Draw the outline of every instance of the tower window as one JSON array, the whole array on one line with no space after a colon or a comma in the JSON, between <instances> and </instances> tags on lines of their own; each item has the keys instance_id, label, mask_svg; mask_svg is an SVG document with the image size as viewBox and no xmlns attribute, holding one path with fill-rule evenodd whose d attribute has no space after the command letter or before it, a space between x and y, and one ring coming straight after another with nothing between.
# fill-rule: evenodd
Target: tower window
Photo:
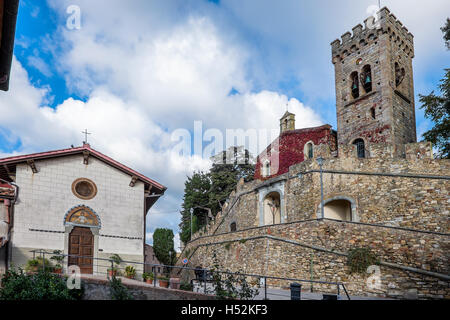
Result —
<instances>
[{"instance_id":1,"label":"tower window","mask_svg":"<svg viewBox=\"0 0 450 320\"><path fill-rule=\"evenodd\" d=\"M232 222L230 225L230 231L233 232L237 230L237 227L236 222Z\"/></svg>"},{"instance_id":2,"label":"tower window","mask_svg":"<svg viewBox=\"0 0 450 320\"><path fill-rule=\"evenodd\" d=\"M371 115L372 119L375 119L376 118L375 107L372 107L371 110Z\"/></svg>"},{"instance_id":3,"label":"tower window","mask_svg":"<svg viewBox=\"0 0 450 320\"><path fill-rule=\"evenodd\" d=\"M351 89L352 97L356 99L357 98L359 97L359 87L358 74L355 70L350 76L351 82Z\"/></svg>"},{"instance_id":4,"label":"tower window","mask_svg":"<svg viewBox=\"0 0 450 320\"><path fill-rule=\"evenodd\" d=\"M355 145L357 149L357 154L358 158L365 158L365 149L364 140L359 138L360 139L356 139L353 143L353 145Z\"/></svg>"},{"instance_id":5,"label":"tower window","mask_svg":"<svg viewBox=\"0 0 450 320\"><path fill-rule=\"evenodd\" d=\"M405 75L405 70L404 68L400 68L399 64L396 61L395 64L395 80L396 86L399 86L403 80Z\"/></svg>"},{"instance_id":6,"label":"tower window","mask_svg":"<svg viewBox=\"0 0 450 320\"><path fill-rule=\"evenodd\" d=\"M370 65L365 65L362 70L360 77L361 77L361 83L366 93L372 91L372 80L371 69Z\"/></svg>"}]
</instances>

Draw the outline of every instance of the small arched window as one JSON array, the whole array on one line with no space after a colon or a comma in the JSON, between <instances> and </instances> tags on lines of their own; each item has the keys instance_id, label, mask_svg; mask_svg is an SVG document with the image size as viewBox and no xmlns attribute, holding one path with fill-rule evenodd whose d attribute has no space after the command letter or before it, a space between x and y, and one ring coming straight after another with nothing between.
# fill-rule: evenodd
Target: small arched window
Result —
<instances>
[{"instance_id":1,"label":"small arched window","mask_svg":"<svg viewBox=\"0 0 450 320\"><path fill-rule=\"evenodd\" d=\"M361 83L366 93L371 92L372 90L372 80L371 69L370 65L365 65L362 70L360 77L361 77Z\"/></svg>"},{"instance_id":2,"label":"small arched window","mask_svg":"<svg viewBox=\"0 0 450 320\"><path fill-rule=\"evenodd\" d=\"M233 232L237 230L237 227L236 222L232 222L230 225L230 231Z\"/></svg>"},{"instance_id":3,"label":"small arched window","mask_svg":"<svg viewBox=\"0 0 450 320\"><path fill-rule=\"evenodd\" d=\"M365 158L365 149L364 140L359 138L360 139L356 139L353 143L353 145L355 145L357 150L357 154L358 158Z\"/></svg>"},{"instance_id":4,"label":"small arched window","mask_svg":"<svg viewBox=\"0 0 450 320\"><path fill-rule=\"evenodd\" d=\"M358 74L355 70L350 76L351 84L351 93L353 98L355 99L359 97L359 87Z\"/></svg>"},{"instance_id":5,"label":"small arched window","mask_svg":"<svg viewBox=\"0 0 450 320\"><path fill-rule=\"evenodd\" d=\"M403 80L405 76L405 69L400 67L398 63L396 61L395 63L395 80L396 86L399 86Z\"/></svg>"},{"instance_id":6,"label":"small arched window","mask_svg":"<svg viewBox=\"0 0 450 320\"><path fill-rule=\"evenodd\" d=\"M262 176L266 177L269 176L270 176L270 161L265 160L267 161L263 162L262 171Z\"/></svg>"},{"instance_id":7,"label":"small arched window","mask_svg":"<svg viewBox=\"0 0 450 320\"><path fill-rule=\"evenodd\" d=\"M308 144L307 142L306 149L306 154L308 159L313 159L314 156L313 145L310 141Z\"/></svg>"}]
</instances>

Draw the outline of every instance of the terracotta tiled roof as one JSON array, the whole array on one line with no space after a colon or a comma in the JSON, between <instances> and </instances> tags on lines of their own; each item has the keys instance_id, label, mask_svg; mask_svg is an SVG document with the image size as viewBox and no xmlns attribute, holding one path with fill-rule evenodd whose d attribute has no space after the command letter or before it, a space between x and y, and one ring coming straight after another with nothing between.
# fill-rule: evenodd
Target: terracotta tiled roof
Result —
<instances>
[{"instance_id":1,"label":"terracotta tiled roof","mask_svg":"<svg viewBox=\"0 0 450 320\"><path fill-rule=\"evenodd\" d=\"M0 198L5 197L13 197L14 195L15 190L14 189L11 185L7 184L4 184L0 183Z\"/></svg>"},{"instance_id":2,"label":"terracotta tiled roof","mask_svg":"<svg viewBox=\"0 0 450 320\"><path fill-rule=\"evenodd\" d=\"M82 145L84 146L65 149L36 153L25 155L14 156L0 159L0 166L10 166L16 164L25 162L28 160L38 160L58 157L76 154L81 154L84 152L88 152L90 156L94 157L105 162L110 165L132 176L136 176L140 180L145 183L147 183L161 190L161 191L165 191L167 188L161 184L126 166L115 160L107 156L92 148L91 148L89 144Z\"/></svg>"}]
</instances>

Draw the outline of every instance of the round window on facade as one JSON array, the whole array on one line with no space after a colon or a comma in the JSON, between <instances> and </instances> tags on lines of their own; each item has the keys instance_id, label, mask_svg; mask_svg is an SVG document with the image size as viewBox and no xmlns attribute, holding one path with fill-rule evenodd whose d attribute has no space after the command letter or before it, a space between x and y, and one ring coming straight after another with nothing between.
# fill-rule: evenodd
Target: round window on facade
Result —
<instances>
[{"instance_id":1,"label":"round window on facade","mask_svg":"<svg viewBox=\"0 0 450 320\"><path fill-rule=\"evenodd\" d=\"M87 200L91 199L95 197L97 192L97 188L94 182L86 178L80 178L76 180L75 180L72 185L72 191L74 195L81 199Z\"/></svg>"}]
</instances>

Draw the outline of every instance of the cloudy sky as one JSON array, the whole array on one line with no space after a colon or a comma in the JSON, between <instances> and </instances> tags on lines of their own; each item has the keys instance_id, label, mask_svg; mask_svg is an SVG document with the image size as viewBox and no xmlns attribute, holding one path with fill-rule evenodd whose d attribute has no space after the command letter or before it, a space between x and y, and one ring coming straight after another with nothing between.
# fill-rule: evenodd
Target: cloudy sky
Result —
<instances>
[{"instance_id":1,"label":"cloudy sky","mask_svg":"<svg viewBox=\"0 0 450 320\"><path fill-rule=\"evenodd\" d=\"M155 227L168 227L178 234L179 214L185 178L195 170L208 169L209 161L194 154L182 156L173 152L172 133L180 128L193 132L194 121L202 121L203 130L217 129L225 133L225 129L278 129L278 118L287 110L296 113L296 128L330 123L336 128L333 66L331 62L330 43L367 17L367 7L377 4L377 0L325 0L311 1L289 0L182 0L176 1L120 0L21 0L19 11L10 87L10 91L0 93L0 157L62 148L83 143L81 131L87 128L92 134L89 138L92 147L168 186L166 194L150 211L148 218L149 242ZM450 60L439 28L444 24L450 9L449 0L381 0L382 6L387 6L415 36L414 80L416 94L426 94L436 88ZM417 105L416 110L418 139L431 125ZM70 5L76 5L80 14L80 28L76 28L76 13Z\"/></svg>"}]
</instances>

